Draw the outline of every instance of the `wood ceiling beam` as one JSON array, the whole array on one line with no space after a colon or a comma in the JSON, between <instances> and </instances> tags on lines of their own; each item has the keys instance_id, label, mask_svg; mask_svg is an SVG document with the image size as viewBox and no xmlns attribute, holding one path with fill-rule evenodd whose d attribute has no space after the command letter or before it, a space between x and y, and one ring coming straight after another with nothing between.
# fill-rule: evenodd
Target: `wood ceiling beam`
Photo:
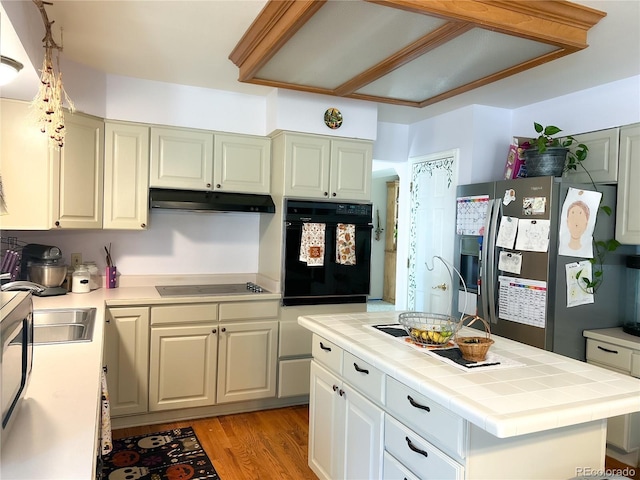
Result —
<instances>
[{"instance_id":1,"label":"wood ceiling beam","mask_svg":"<svg viewBox=\"0 0 640 480\"><path fill-rule=\"evenodd\" d=\"M421 108L469 91L543 64L575 52L575 50L567 50L561 49L508 68L474 81L420 101L415 101L411 100L355 93L347 96L350 98L385 103L396 105L411 106Z\"/></svg>"},{"instance_id":2,"label":"wood ceiling beam","mask_svg":"<svg viewBox=\"0 0 640 480\"><path fill-rule=\"evenodd\" d=\"M493 82L577 51L587 47L587 32L605 16L604 12L580 5L559 0L364 0L374 4L448 20L447 24L426 35L334 89L288 83L283 80L271 80L256 78L257 73L304 25L328 0L269 0L230 55L230 59L239 69L239 81L261 85L327 95L341 96L390 104L423 107ZM422 101L380 97L357 93L357 90L469 30L476 27L549 44L559 48L555 51L492 74Z\"/></svg>"},{"instance_id":3,"label":"wood ceiling beam","mask_svg":"<svg viewBox=\"0 0 640 480\"><path fill-rule=\"evenodd\" d=\"M366 85L382 77L392 71L455 38L473 28L473 25L459 22L449 22L444 25L429 33L397 52L336 88L334 94L340 96L347 96Z\"/></svg>"},{"instance_id":4,"label":"wood ceiling beam","mask_svg":"<svg viewBox=\"0 0 640 480\"><path fill-rule=\"evenodd\" d=\"M446 19L473 23L478 26L503 33L574 49L582 49L587 47L587 31L607 15L604 12L581 5L564 1L538 0L387 0L365 0L375 4L438 17Z\"/></svg>"},{"instance_id":5,"label":"wood ceiling beam","mask_svg":"<svg viewBox=\"0 0 640 480\"><path fill-rule=\"evenodd\" d=\"M326 0L284 0L282 1L269 1L257 17L228 57L239 69L239 81L249 81L304 24L323 6Z\"/></svg>"}]
</instances>

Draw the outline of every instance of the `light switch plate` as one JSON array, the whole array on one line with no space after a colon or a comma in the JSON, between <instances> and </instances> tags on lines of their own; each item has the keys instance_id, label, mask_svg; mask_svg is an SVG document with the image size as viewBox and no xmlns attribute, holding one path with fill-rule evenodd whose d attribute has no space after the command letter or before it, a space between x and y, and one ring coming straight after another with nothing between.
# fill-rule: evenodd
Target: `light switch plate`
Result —
<instances>
[{"instance_id":1,"label":"light switch plate","mask_svg":"<svg viewBox=\"0 0 640 480\"><path fill-rule=\"evenodd\" d=\"M82 254L80 253L72 253L71 256L71 264L74 268L81 264L82 264Z\"/></svg>"}]
</instances>

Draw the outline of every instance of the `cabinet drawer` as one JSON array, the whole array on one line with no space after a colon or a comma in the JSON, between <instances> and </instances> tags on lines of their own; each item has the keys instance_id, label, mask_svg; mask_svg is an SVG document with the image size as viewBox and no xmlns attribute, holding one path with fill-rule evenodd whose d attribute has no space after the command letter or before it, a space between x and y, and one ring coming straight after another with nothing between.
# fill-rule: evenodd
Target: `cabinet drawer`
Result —
<instances>
[{"instance_id":1,"label":"cabinet drawer","mask_svg":"<svg viewBox=\"0 0 640 480\"><path fill-rule=\"evenodd\" d=\"M632 350L627 348L601 341L589 338L587 341L587 347L586 356L588 362L595 362L605 366L611 367L628 374L631 372L631 368Z\"/></svg>"},{"instance_id":2,"label":"cabinet drawer","mask_svg":"<svg viewBox=\"0 0 640 480\"><path fill-rule=\"evenodd\" d=\"M339 375L342 375L342 368L343 352L341 348L321 337L313 334L312 352L313 358Z\"/></svg>"},{"instance_id":3,"label":"cabinet drawer","mask_svg":"<svg viewBox=\"0 0 640 480\"><path fill-rule=\"evenodd\" d=\"M401 479L408 480L419 480L419 477L416 476L411 472L395 458L387 452L385 450L383 457L383 480L397 480Z\"/></svg>"},{"instance_id":4,"label":"cabinet drawer","mask_svg":"<svg viewBox=\"0 0 640 480\"><path fill-rule=\"evenodd\" d=\"M461 459L465 457L466 431L464 419L452 413L427 397L419 393L390 377L386 379L386 407L388 412L396 418L409 425L419 434L437 444L440 449L457 458Z\"/></svg>"},{"instance_id":5,"label":"cabinet drawer","mask_svg":"<svg viewBox=\"0 0 640 480\"><path fill-rule=\"evenodd\" d=\"M343 364L343 376L346 381L372 400L379 404L384 404L384 383L385 375L369 363L365 362L348 352L344 352Z\"/></svg>"},{"instance_id":6,"label":"cabinet drawer","mask_svg":"<svg viewBox=\"0 0 640 480\"><path fill-rule=\"evenodd\" d=\"M279 305L278 300L269 300L265 301L232 302L220 304L220 321L256 319L273 318L278 317Z\"/></svg>"},{"instance_id":7,"label":"cabinet drawer","mask_svg":"<svg viewBox=\"0 0 640 480\"><path fill-rule=\"evenodd\" d=\"M464 479L464 468L421 437L388 415L385 415L385 449L411 471L419 475L425 480L436 479L440 480L449 479Z\"/></svg>"},{"instance_id":8,"label":"cabinet drawer","mask_svg":"<svg viewBox=\"0 0 640 480\"><path fill-rule=\"evenodd\" d=\"M151 325L183 323L218 322L218 304L214 303L208 303L206 304L190 304L159 306L151 308Z\"/></svg>"},{"instance_id":9,"label":"cabinet drawer","mask_svg":"<svg viewBox=\"0 0 640 480\"><path fill-rule=\"evenodd\" d=\"M278 398L290 397L295 396L309 395L310 387L310 370L311 358L304 358L302 359L282 360L279 362L278 383Z\"/></svg>"}]
</instances>

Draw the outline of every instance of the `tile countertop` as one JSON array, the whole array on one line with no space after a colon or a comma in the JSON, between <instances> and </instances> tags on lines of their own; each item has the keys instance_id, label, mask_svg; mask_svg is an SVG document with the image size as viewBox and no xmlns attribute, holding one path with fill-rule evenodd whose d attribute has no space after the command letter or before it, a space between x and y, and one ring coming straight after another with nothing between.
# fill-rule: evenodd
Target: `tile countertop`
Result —
<instances>
[{"instance_id":1,"label":"tile countertop","mask_svg":"<svg viewBox=\"0 0 640 480\"><path fill-rule=\"evenodd\" d=\"M298 319L299 324L365 361L497 437L505 438L603 419L640 410L640 380L504 338L492 336L496 343L490 348L492 352L524 364L508 368L464 371L366 326L398 323L399 311L355 314L303 316ZM478 331L465 327L462 335L477 335Z\"/></svg>"},{"instance_id":2,"label":"tile countertop","mask_svg":"<svg viewBox=\"0 0 640 480\"><path fill-rule=\"evenodd\" d=\"M154 286L131 286L112 289L101 288L85 294L70 294L53 297L33 297L34 309L97 307L97 312L92 342L34 346L33 367L32 374L24 399L9 433L1 439L0 464L0 480L29 479L66 480L94 478L99 424L99 403L101 388L101 376L105 305L112 306L137 304L144 305L208 302L241 300L246 301L280 299L280 293L236 296L161 298ZM190 284L205 283L200 277L195 280L186 276L172 279L171 284ZM160 285L168 283L166 279L155 282Z\"/></svg>"}]
</instances>

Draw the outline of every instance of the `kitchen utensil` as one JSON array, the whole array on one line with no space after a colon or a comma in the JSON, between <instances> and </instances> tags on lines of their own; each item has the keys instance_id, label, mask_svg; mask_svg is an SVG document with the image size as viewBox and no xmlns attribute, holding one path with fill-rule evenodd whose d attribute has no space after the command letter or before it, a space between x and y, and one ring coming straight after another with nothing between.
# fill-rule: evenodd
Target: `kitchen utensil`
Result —
<instances>
[{"instance_id":1,"label":"kitchen utensil","mask_svg":"<svg viewBox=\"0 0 640 480\"><path fill-rule=\"evenodd\" d=\"M490 337L490 327L487 321L477 316L472 317L467 317L460 322L461 326L467 318L472 318L468 325L470 326L479 319L484 324L485 330L485 337L478 336L464 337L459 336L456 334L454 338L456 343L462 354L462 357L466 360L476 362L484 361L487 353L490 347L494 342Z\"/></svg>"},{"instance_id":2,"label":"kitchen utensil","mask_svg":"<svg viewBox=\"0 0 640 480\"><path fill-rule=\"evenodd\" d=\"M31 263L28 267L28 272L29 280L47 287L59 287L64 281L66 277L67 267L65 264L60 264L51 262L53 263Z\"/></svg>"},{"instance_id":3,"label":"kitchen utensil","mask_svg":"<svg viewBox=\"0 0 640 480\"><path fill-rule=\"evenodd\" d=\"M109 267L113 266L113 263L111 253L111 244L110 242L108 249L105 245L104 248L104 249L106 253L106 261L107 267Z\"/></svg>"}]
</instances>

